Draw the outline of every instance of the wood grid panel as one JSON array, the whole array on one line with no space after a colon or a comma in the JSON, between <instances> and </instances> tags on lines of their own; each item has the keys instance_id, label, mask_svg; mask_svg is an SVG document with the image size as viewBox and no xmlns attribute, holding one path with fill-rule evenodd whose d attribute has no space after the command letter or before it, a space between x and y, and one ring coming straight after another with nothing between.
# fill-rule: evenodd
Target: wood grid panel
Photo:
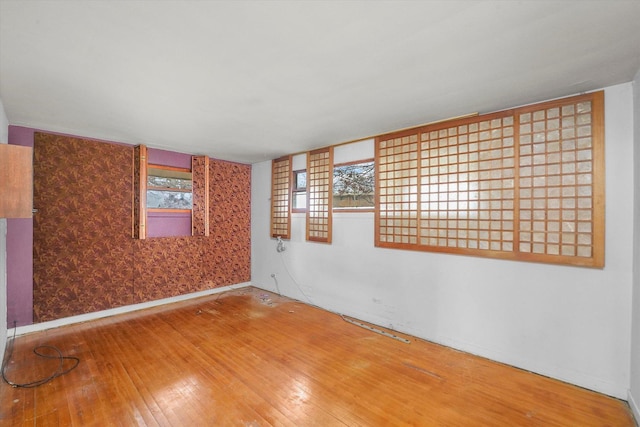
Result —
<instances>
[{"instance_id":1,"label":"wood grid panel","mask_svg":"<svg viewBox=\"0 0 640 427\"><path fill-rule=\"evenodd\" d=\"M512 251L514 236L514 138L513 115L507 114L472 122L421 133L421 161L420 165L421 203L420 244L435 247L464 248L498 251Z\"/></svg>"},{"instance_id":2,"label":"wood grid panel","mask_svg":"<svg viewBox=\"0 0 640 427\"><path fill-rule=\"evenodd\" d=\"M379 141L376 153L376 163L378 167L377 178L378 210L379 214L376 238L376 242L391 244L407 244L414 245L418 243L418 226L417 215L419 190L418 185L418 141L419 135L415 132Z\"/></svg>"},{"instance_id":3,"label":"wood grid panel","mask_svg":"<svg viewBox=\"0 0 640 427\"><path fill-rule=\"evenodd\" d=\"M599 267L604 265L604 130L603 93L599 92L516 109L425 126L376 138L376 177L378 196L376 211L376 246L466 254L532 261Z\"/></svg>"},{"instance_id":4,"label":"wood grid panel","mask_svg":"<svg viewBox=\"0 0 640 427\"><path fill-rule=\"evenodd\" d=\"M602 127L596 118L602 116L602 96L589 95L557 103L551 103L528 109L519 114L520 171L519 194L519 249L521 253L588 259L596 258L599 264L603 263L602 244L602 224L598 223L605 214L596 210L603 199L602 178L595 175L603 158L602 147Z\"/></svg>"},{"instance_id":5,"label":"wood grid panel","mask_svg":"<svg viewBox=\"0 0 640 427\"><path fill-rule=\"evenodd\" d=\"M290 192L292 169L292 156L285 156L272 161L272 178L271 201L271 237L280 237L286 239L290 239L290 219L291 213L290 196Z\"/></svg>"},{"instance_id":6,"label":"wood grid panel","mask_svg":"<svg viewBox=\"0 0 640 427\"><path fill-rule=\"evenodd\" d=\"M333 147L313 151L308 153L307 158L307 211L306 220L307 240L313 241L330 243L332 238L332 206L333 172Z\"/></svg>"}]
</instances>

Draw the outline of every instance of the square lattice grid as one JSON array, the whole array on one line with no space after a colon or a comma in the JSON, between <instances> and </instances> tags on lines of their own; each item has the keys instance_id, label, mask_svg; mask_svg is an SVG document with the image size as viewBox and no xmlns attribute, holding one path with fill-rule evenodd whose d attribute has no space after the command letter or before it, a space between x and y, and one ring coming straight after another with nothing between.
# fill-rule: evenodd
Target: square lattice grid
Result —
<instances>
[{"instance_id":1,"label":"square lattice grid","mask_svg":"<svg viewBox=\"0 0 640 427\"><path fill-rule=\"evenodd\" d=\"M291 169L291 156L278 159L272 161L272 192L271 197L272 201L271 216L271 236L274 237L290 238L290 191Z\"/></svg>"},{"instance_id":2,"label":"square lattice grid","mask_svg":"<svg viewBox=\"0 0 640 427\"><path fill-rule=\"evenodd\" d=\"M513 116L509 115L421 133L421 195L420 244L428 246L501 251L512 251L514 238L514 137Z\"/></svg>"},{"instance_id":3,"label":"square lattice grid","mask_svg":"<svg viewBox=\"0 0 640 427\"><path fill-rule=\"evenodd\" d=\"M519 251L527 253L583 257L592 258L594 239L593 185L594 158L593 147L592 112L591 100L525 112L519 116L520 128L520 158Z\"/></svg>"},{"instance_id":4,"label":"square lattice grid","mask_svg":"<svg viewBox=\"0 0 640 427\"><path fill-rule=\"evenodd\" d=\"M466 254L533 261L597 267L604 266L604 92L597 92L480 116L464 118L402 131L376 138L376 181L378 198L376 208L376 246Z\"/></svg>"},{"instance_id":5,"label":"square lattice grid","mask_svg":"<svg viewBox=\"0 0 640 427\"><path fill-rule=\"evenodd\" d=\"M333 167L332 154L332 150L330 146L329 148L315 151L308 153L307 162L307 240L326 242L331 242L331 214L332 208L331 203Z\"/></svg>"}]
</instances>

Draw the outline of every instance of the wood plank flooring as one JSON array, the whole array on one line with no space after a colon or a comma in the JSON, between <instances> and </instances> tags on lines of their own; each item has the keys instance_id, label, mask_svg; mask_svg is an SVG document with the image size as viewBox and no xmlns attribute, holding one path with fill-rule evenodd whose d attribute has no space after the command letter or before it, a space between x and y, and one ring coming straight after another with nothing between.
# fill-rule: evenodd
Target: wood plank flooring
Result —
<instances>
[{"instance_id":1,"label":"wood plank flooring","mask_svg":"<svg viewBox=\"0 0 640 427\"><path fill-rule=\"evenodd\" d=\"M29 382L54 372L58 362L35 357L31 349L42 344L57 346L64 354L82 359L75 370L35 389L13 388L3 382L0 386L0 426L408 426L631 426L635 425L626 402L411 337L409 345L345 322L340 316L254 288L245 289L17 337L14 352L6 374L14 382Z\"/></svg>"}]
</instances>

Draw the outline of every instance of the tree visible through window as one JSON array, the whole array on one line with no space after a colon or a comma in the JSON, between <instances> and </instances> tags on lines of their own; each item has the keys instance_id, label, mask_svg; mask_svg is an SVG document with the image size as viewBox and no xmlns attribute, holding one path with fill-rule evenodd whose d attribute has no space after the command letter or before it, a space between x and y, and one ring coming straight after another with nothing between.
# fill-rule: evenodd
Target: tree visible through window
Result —
<instances>
[{"instance_id":1,"label":"tree visible through window","mask_svg":"<svg viewBox=\"0 0 640 427\"><path fill-rule=\"evenodd\" d=\"M192 209L192 175L190 170L156 165L150 165L148 169L147 182L147 209L183 209L188 210Z\"/></svg>"},{"instance_id":2,"label":"tree visible through window","mask_svg":"<svg viewBox=\"0 0 640 427\"><path fill-rule=\"evenodd\" d=\"M362 162L338 165L334 167L333 180L333 209L373 209L375 201L375 174L374 176L375 165L374 160Z\"/></svg>"}]
</instances>

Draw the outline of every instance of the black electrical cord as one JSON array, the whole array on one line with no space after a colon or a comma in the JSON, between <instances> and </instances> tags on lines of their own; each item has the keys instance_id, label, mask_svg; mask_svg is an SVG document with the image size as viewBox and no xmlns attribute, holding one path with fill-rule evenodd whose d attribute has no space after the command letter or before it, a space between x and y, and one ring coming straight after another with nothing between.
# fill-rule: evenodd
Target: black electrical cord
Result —
<instances>
[{"instance_id":1,"label":"black electrical cord","mask_svg":"<svg viewBox=\"0 0 640 427\"><path fill-rule=\"evenodd\" d=\"M69 372L77 367L80 361L79 358L72 356L63 356L61 351L57 347L48 345L43 345L35 347L32 351L38 356L50 359L59 359L59 365L55 372L49 376L42 379L26 383L17 383L10 380L6 377L6 368L13 354L13 350L16 332L16 322L14 322L14 329L12 339L8 342L5 354L8 352L7 356L3 361L1 372L3 380L8 384L15 388L35 388ZM74 362L72 366L67 369L64 369L64 364L65 360L70 360ZM43 349L50 349L57 353L53 355L49 354L45 354L40 351Z\"/></svg>"}]
</instances>

